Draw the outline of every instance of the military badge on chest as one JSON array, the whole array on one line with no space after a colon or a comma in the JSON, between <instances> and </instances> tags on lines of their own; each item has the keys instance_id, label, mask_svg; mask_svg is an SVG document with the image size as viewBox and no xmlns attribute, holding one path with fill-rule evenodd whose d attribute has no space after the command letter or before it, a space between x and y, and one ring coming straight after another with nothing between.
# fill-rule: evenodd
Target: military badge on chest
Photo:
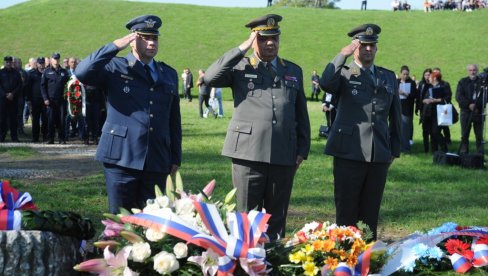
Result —
<instances>
[{"instance_id":1,"label":"military badge on chest","mask_svg":"<svg viewBox=\"0 0 488 276\"><path fill-rule=\"evenodd\" d=\"M121 74L121 78L124 79L125 86L122 89L123 92L127 94L130 92L130 87L128 86L129 82L129 80L133 80L133 78L127 75Z\"/></svg>"},{"instance_id":2,"label":"military badge on chest","mask_svg":"<svg viewBox=\"0 0 488 276\"><path fill-rule=\"evenodd\" d=\"M258 78L259 77L255 74L245 74L245 78L249 80L248 84L247 85L247 86L250 91L253 90L254 90L255 86L254 82L253 81L253 80Z\"/></svg>"}]
</instances>

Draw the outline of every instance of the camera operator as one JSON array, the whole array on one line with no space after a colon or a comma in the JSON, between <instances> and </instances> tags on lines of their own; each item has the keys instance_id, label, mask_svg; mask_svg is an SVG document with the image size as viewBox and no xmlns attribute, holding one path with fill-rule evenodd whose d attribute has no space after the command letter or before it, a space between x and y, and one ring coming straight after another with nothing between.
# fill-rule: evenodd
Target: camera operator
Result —
<instances>
[{"instance_id":1,"label":"camera operator","mask_svg":"<svg viewBox=\"0 0 488 276\"><path fill-rule=\"evenodd\" d=\"M471 126L473 126L476 142L476 147L477 153L483 154L483 126L482 115L485 101L483 99L483 92L481 88L482 81L478 74L478 64L469 64L467 67L468 76L461 79L458 84L456 94L456 100L458 101L461 111L460 115L461 129L461 142L459 150L459 154L465 154L469 152L469 135L471 130Z\"/></svg>"}]
</instances>

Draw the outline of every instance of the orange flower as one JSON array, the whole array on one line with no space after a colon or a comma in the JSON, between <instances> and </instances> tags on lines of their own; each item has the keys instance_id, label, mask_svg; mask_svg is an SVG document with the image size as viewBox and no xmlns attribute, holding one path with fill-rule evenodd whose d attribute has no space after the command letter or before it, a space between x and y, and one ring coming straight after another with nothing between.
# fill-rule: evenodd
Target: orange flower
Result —
<instances>
[{"instance_id":1,"label":"orange flower","mask_svg":"<svg viewBox=\"0 0 488 276\"><path fill-rule=\"evenodd\" d=\"M333 271L338 266L339 262L337 259L329 256L325 261L324 259L324 264L326 265L329 270Z\"/></svg>"},{"instance_id":2,"label":"orange flower","mask_svg":"<svg viewBox=\"0 0 488 276\"><path fill-rule=\"evenodd\" d=\"M473 258L474 254L473 250L468 250L470 249L470 245L469 244L457 239L450 239L446 242L445 246L450 255L456 253L470 260Z\"/></svg>"}]
</instances>

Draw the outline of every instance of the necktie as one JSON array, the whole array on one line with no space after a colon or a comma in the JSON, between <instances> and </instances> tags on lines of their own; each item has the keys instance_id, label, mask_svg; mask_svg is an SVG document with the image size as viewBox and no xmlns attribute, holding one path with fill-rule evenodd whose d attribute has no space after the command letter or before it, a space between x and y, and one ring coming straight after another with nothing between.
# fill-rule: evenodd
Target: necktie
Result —
<instances>
[{"instance_id":1,"label":"necktie","mask_svg":"<svg viewBox=\"0 0 488 276\"><path fill-rule=\"evenodd\" d=\"M147 77L151 85L155 84L154 83L154 81L152 77L151 70L149 66L150 65L145 64L144 67L146 74Z\"/></svg>"},{"instance_id":2,"label":"necktie","mask_svg":"<svg viewBox=\"0 0 488 276\"><path fill-rule=\"evenodd\" d=\"M270 73L273 79L274 80L276 76L276 74L275 70L274 70L272 65L271 62L268 62L266 65L267 69Z\"/></svg>"},{"instance_id":3,"label":"necktie","mask_svg":"<svg viewBox=\"0 0 488 276\"><path fill-rule=\"evenodd\" d=\"M375 76L372 70L368 69L367 70L369 73L372 80L374 84L375 85L376 85L376 81Z\"/></svg>"}]
</instances>

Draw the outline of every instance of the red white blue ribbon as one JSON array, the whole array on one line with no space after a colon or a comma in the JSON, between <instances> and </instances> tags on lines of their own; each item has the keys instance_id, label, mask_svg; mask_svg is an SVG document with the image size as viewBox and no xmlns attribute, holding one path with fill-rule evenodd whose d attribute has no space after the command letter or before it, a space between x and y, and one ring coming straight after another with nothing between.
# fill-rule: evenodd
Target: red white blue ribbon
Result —
<instances>
[{"instance_id":1,"label":"red white blue ribbon","mask_svg":"<svg viewBox=\"0 0 488 276\"><path fill-rule=\"evenodd\" d=\"M204 224L211 235L209 235L191 226L189 226L176 215L166 218L162 218L157 216L141 213L129 216L125 216L120 220L146 227L156 227L165 232L171 235L206 249L211 248L219 255L219 275L226 275L233 272L236 266L236 260L239 259L242 267L249 274L264 272L266 268L265 261L265 249L258 246L258 242L259 238L265 231L270 215L255 211L250 211L249 214L243 213L228 213L227 218L228 226L230 230L230 234L228 233L217 209L215 205L194 201L193 203ZM253 263L253 266L248 266L249 261Z\"/></svg>"},{"instance_id":2,"label":"red white blue ribbon","mask_svg":"<svg viewBox=\"0 0 488 276\"><path fill-rule=\"evenodd\" d=\"M486 244L474 244L473 246L474 256L473 261L473 265L476 267L480 267L488 265L488 245Z\"/></svg>"},{"instance_id":3,"label":"red white blue ribbon","mask_svg":"<svg viewBox=\"0 0 488 276\"><path fill-rule=\"evenodd\" d=\"M335 270L334 271L333 275L336 276L352 276L353 274L353 270L345 263L339 263Z\"/></svg>"},{"instance_id":4,"label":"red white blue ribbon","mask_svg":"<svg viewBox=\"0 0 488 276\"><path fill-rule=\"evenodd\" d=\"M455 253L449 257L450 259L454 270L459 273L464 273L468 271L472 266L471 262L464 257L457 253Z\"/></svg>"},{"instance_id":5,"label":"red white blue ribbon","mask_svg":"<svg viewBox=\"0 0 488 276\"><path fill-rule=\"evenodd\" d=\"M20 230L21 226L21 213L18 209L22 210L31 209L36 210L36 206L32 202L32 198L30 194L17 191L17 190L11 187L9 181L4 180L0 182L0 230Z\"/></svg>"}]
</instances>

